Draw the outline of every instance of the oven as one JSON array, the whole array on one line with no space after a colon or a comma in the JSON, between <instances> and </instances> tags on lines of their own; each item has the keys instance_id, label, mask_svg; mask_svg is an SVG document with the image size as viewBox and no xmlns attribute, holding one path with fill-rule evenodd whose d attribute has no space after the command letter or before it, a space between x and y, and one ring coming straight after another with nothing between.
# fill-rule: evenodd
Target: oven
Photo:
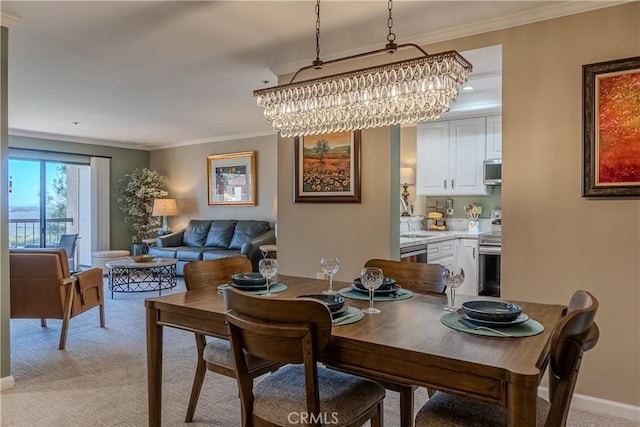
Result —
<instances>
[{"instance_id":1,"label":"oven","mask_svg":"<svg viewBox=\"0 0 640 427\"><path fill-rule=\"evenodd\" d=\"M427 247L426 243L421 243L423 244L419 244L403 247L400 248L400 255L401 261L406 262L416 262L427 263Z\"/></svg>"},{"instance_id":2,"label":"oven","mask_svg":"<svg viewBox=\"0 0 640 427\"><path fill-rule=\"evenodd\" d=\"M484 296L489 296L500 297L501 271L501 232L491 232L479 236L479 271L478 294Z\"/></svg>"}]
</instances>

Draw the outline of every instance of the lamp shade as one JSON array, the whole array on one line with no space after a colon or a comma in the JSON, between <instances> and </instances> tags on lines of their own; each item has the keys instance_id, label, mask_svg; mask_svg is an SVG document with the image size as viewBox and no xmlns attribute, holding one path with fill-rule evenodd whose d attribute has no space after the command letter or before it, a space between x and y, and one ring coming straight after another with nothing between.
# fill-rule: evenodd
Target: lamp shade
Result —
<instances>
[{"instance_id":1,"label":"lamp shade","mask_svg":"<svg viewBox=\"0 0 640 427\"><path fill-rule=\"evenodd\" d=\"M413 168L407 167L401 167L400 170L400 184L408 184L410 185L415 184L415 171Z\"/></svg>"},{"instance_id":2,"label":"lamp shade","mask_svg":"<svg viewBox=\"0 0 640 427\"><path fill-rule=\"evenodd\" d=\"M178 214L176 200L174 199L155 199L154 202L152 212L152 216L174 216Z\"/></svg>"}]
</instances>

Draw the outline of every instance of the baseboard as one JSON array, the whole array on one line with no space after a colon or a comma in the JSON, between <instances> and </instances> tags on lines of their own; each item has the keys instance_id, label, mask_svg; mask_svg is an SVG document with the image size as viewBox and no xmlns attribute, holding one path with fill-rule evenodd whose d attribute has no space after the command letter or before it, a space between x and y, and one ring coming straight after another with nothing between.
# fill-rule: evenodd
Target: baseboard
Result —
<instances>
[{"instance_id":1,"label":"baseboard","mask_svg":"<svg viewBox=\"0 0 640 427\"><path fill-rule=\"evenodd\" d=\"M14 387L14 377L10 375L9 376L0 378L0 391L2 391L10 389Z\"/></svg>"},{"instance_id":2,"label":"baseboard","mask_svg":"<svg viewBox=\"0 0 640 427\"><path fill-rule=\"evenodd\" d=\"M640 422L640 407L622 403L574 393L571 404L572 408L587 412L623 418L631 421ZM538 390L541 397L548 399L548 387L539 387Z\"/></svg>"}]
</instances>

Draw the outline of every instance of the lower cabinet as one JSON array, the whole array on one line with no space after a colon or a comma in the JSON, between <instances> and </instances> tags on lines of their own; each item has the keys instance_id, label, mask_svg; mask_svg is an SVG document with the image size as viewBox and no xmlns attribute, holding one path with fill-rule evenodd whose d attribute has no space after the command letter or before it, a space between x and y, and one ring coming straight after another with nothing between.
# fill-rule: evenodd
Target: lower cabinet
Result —
<instances>
[{"instance_id":1,"label":"lower cabinet","mask_svg":"<svg viewBox=\"0 0 640 427\"><path fill-rule=\"evenodd\" d=\"M452 267L455 263L456 249L458 238L453 238L435 243L429 243L427 246L427 262L430 263L440 264L446 267Z\"/></svg>"},{"instance_id":2,"label":"lower cabinet","mask_svg":"<svg viewBox=\"0 0 640 427\"><path fill-rule=\"evenodd\" d=\"M458 244L456 256L456 264L462 268L465 273L465 279L462 285L457 289L456 293L465 295L478 296L478 240L461 238L462 239L458 239Z\"/></svg>"}]
</instances>

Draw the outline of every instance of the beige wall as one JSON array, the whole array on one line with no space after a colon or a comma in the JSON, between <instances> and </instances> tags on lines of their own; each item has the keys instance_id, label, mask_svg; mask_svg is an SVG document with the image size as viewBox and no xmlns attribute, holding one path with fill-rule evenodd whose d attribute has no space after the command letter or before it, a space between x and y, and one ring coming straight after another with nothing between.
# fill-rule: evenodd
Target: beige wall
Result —
<instances>
[{"instance_id":1,"label":"beige wall","mask_svg":"<svg viewBox=\"0 0 640 427\"><path fill-rule=\"evenodd\" d=\"M254 219L275 222L277 217L276 180L277 170L276 139L275 135L269 136L203 144L158 150L151 152L150 167L168 176L166 187L170 197L176 198L179 216L167 218L170 226L175 229L182 227L191 219ZM257 206L208 206L207 168L207 155L252 151L256 151L257 197Z\"/></svg>"},{"instance_id":2,"label":"beige wall","mask_svg":"<svg viewBox=\"0 0 640 427\"><path fill-rule=\"evenodd\" d=\"M427 51L436 52L453 48L461 51L503 44L503 177L502 198L505 221L503 229L503 285L505 298L566 304L573 291L583 288L592 291L601 301L597 318L602 335L598 346L586 355L576 393L639 406L640 400L640 199L586 199L581 197L581 65L590 63L640 55L640 2L428 46ZM169 193L178 199L181 217L172 219L172 224L192 218L275 218L271 205L277 179L279 239L278 256L282 273L312 276L318 271L320 256L332 254L341 258L342 266L336 278L351 281L367 258L391 256L393 212L397 210L399 147L391 143L390 129L384 128L362 131L362 204L329 204L293 203L293 143L291 139L259 138L155 151L151 156L151 166L169 175ZM259 204L256 208L214 208L207 206L205 155L253 149L258 150Z\"/></svg>"}]
</instances>

